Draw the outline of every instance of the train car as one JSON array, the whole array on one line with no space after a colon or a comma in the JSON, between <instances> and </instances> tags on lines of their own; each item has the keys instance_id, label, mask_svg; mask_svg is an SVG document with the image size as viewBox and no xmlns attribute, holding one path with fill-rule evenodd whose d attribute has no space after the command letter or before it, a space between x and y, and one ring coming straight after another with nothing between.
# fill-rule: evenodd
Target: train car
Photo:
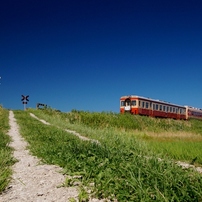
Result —
<instances>
[{"instance_id":1,"label":"train car","mask_svg":"<svg viewBox=\"0 0 202 202\"><path fill-rule=\"evenodd\" d=\"M185 120L187 118L186 113L186 107L170 103L164 101L156 100L149 98L139 96L135 95L130 95L132 96L122 96L120 99L120 113L125 113L127 112L132 114L149 116L154 117L168 118L177 119L181 119Z\"/></svg>"},{"instance_id":2,"label":"train car","mask_svg":"<svg viewBox=\"0 0 202 202\"><path fill-rule=\"evenodd\" d=\"M185 106L186 108L186 119L193 119L191 118L197 119L201 119L202 121L202 109L196 108L189 106Z\"/></svg>"}]
</instances>

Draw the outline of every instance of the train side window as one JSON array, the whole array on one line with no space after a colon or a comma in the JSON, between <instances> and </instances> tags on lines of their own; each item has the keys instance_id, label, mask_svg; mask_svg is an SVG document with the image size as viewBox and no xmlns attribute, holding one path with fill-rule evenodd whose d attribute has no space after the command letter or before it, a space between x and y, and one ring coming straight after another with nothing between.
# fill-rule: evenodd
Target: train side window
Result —
<instances>
[{"instance_id":1,"label":"train side window","mask_svg":"<svg viewBox=\"0 0 202 202\"><path fill-rule=\"evenodd\" d=\"M170 111L172 114L172 107L170 107Z\"/></svg>"},{"instance_id":2,"label":"train side window","mask_svg":"<svg viewBox=\"0 0 202 202\"><path fill-rule=\"evenodd\" d=\"M177 107L176 109L176 113L180 112L179 111Z\"/></svg>"},{"instance_id":3,"label":"train side window","mask_svg":"<svg viewBox=\"0 0 202 202\"><path fill-rule=\"evenodd\" d=\"M149 103L147 101L146 103L146 107L148 110L149 106Z\"/></svg>"},{"instance_id":4,"label":"train side window","mask_svg":"<svg viewBox=\"0 0 202 202\"><path fill-rule=\"evenodd\" d=\"M166 106L163 106L163 110L165 113L166 109Z\"/></svg>"},{"instance_id":5,"label":"train side window","mask_svg":"<svg viewBox=\"0 0 202 202\"><path fill-rule=\"evenodd\" d=\"M173 106L173 113L175 113L175 108Z\"/></svg>"},{"instance_id":6,"label":"train side window","mask_svg":"<svg viewBox=\"0 0 202 202\"><path fill-rule=\"evenodd\" d=\"M139 101L139 107L141 107L141 101Z\"/></svg>"},{"instance_id":7,"label":"train side window","mask_svg":"<svg viewBox=\"0 0 202 202\"><path fill-rule=\"evenodd\" d=\"M145 102L142 102L142 108L145 108Z\"/></svg>"},{"instance_id":8,"label":"train side window","mask_svg":"<svg viewBox=\"0 0 202 202\"><path fill-rule=\"evenodd\" d=\"M132 106L136 106L136 100L133 100L131 104Z\"/></svg>"},{"instance_id":9,"label":"train side window","mask_svg":"<svg viewBox=\"0 0 202 202\"><path fill-rule=\"evenodd\" d=\"M158 104L156 104L156 110L158 110Z\"/></svg>"},{"instance_id":10,"label":"train side window","mask_svg":"<svg viewBox=\"0 0 202 202\"><path fill-rule=\"evenodd\" d=\"M162 105L159 105L159 110L162 111Z\"/></svg>"},{"instance_id":11,"label":"train side window","mask_svg":"<svg viewBox=\"0 0 202 202\"><path fill-rule=\"evenodd\" d=\"M152 102L150 102L150 109L152 109Z\"/></svg>"},{"instance_id":12,"label":"train side window","mask_svg":"<svg viewBox=\"0 0 202 202\"><path fill-rule=\"evenodd\" d=\"M185 114L185 109L181 109L181 114Z\"/></svg>"},{"instance_id":13,"label":"train side window","mask_svg":"<svg viewBox=\"0 0 202 202\"><path fill-rule=\"evenodd\" d=\"M167 112L169 112L169 107L167 105Z\"/></svg>"}]
</instances>

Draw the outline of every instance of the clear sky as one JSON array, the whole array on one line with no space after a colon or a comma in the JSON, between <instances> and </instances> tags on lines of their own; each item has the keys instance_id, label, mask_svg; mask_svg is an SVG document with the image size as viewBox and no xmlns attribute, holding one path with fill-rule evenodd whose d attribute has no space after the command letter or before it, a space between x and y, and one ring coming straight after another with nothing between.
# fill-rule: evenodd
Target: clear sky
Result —
<instances>
[{"instance_id":1,"label":"clear sky","mask_svg":"<svg viewBox=\"0 0 202 202\"><path fill-rule=\"evenodd\" d=\"M92 111L106 111L119 112L119 98L124 95L138 95L166 101L181 105L190 105L195 107L202 108L202 0L197 0L1 0L0 12L0 104L9 109L24 109L21 100L21 95L30 95L30 100L27 107L35 108L38 102L42 103L65 112L71 111L72 109Z\"/></svg>"}]
</instances>

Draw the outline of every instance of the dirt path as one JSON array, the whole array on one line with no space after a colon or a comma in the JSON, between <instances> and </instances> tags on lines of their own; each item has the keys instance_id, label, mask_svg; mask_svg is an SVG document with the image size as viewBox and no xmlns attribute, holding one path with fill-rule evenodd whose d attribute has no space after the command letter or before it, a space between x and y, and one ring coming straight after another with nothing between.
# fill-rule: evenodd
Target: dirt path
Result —
<instances>
[{"instance_id":1,"label":"dirt path","mask_svg":"<svg viewBox=\"0 0 202 202\"><path fill-rule=\"evenodd\" d=\"M71 197L78 201L78 193L76 188L66 188L62 187L60 188L56 188L64 182L65 176L57 172L62 170L58 167L51 165L39 165L40 161L35 157L31 156L26 148L27 144L22 138L19 133L18 125L17 124L12 111L9 111L9 119L10 129L8 133L12 138L12 142L10 146L14 148L14 156L18 161L13 167L13 173L12 180L8 188L0 197L0 202L44 202L42 201L50 202L65 202L70 200Z\"/></svg>"}]
</instances>

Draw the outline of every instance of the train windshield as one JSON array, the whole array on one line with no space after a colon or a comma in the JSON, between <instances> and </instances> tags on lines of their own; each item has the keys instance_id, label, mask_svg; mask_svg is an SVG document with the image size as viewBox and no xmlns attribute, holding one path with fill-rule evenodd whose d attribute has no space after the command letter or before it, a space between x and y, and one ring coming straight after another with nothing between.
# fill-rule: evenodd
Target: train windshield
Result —
<instances>
[{"instance_id":1,"label":"train windshield","mask_svg":"<svg viewBox=\"0 0 202 202\"><path fill-rule=\"evenodd\" d=\"M130 99L126 99L125 102L125 106L130 106L131 104L131 103Z\"/></svg>"},{"instance_id":2,"label":"train windshield","mask_svg":"<svg viewBox=\"0 0 202 202\"><path fill-rule=\"evenodd\" d=\"M136 106L136 100L132 100L132 101L129 99L124 100L126 101L121 101L121 106Z\"/></svg>"},{"instance_id":3,"label":"train windshield","mask_svg":"<svg viewBox=\"0 0 202 202\"><path fill-rule=\"evenodd\" d=\"M121 106L125 106L125 101L121 101Z\"/></svg>"}]
</instances>

